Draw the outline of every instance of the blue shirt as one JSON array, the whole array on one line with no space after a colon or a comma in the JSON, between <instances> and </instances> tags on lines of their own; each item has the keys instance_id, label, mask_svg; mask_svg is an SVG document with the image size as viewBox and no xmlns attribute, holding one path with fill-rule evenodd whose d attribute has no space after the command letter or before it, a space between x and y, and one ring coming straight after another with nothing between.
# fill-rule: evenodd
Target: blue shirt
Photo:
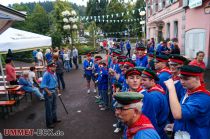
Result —
<instances>
[{"instance_id":1,"label":"blue shirt","mask_svg":"<svg viewBox=\"0 0 210 139\"><path fill-rule=\"evenodd\" d=\"M165 95L160 92L156 90L149 92L146 93L148 94L142 93L146 97L143 100L143 107L142 111L150 120L156 130L161 138L162 139L167 139L167 136L164 130L165 125L166 126L168 118L169 110L168 102L167 99L166 95Z\"/></svg>"},{"instance_id":2,"label":"blue shirt","mask_svg":"<svg viewBox=\"0 0 210 139\"><path fill-rule=\"evenodd\" d=\"M47 71L46 71L43 76L42 81L40 87L44 89L45 88L50 89L48 90L55 89L58 87L57 79L56 75L51 73ZM44 92L45 94L45 91Z\"/></svg>"},{"instance_id":3,"label":"blue shirt","mask_svg":"<svg viewBox=\"0 0 210 139\"><path fill-rule=\"evenodd\" d=\"M52 61L53 57L51 53L47 53L45 56L47 62Z\"/></svg>"},{"instance_id":4,"label":"blue shirt","mask_svg":"<svg viewBox=\"0 0 210 139\"><path fill-rule=\"evenodd\" d=\"M210 137L210 96L201 92L197 92L187 97L183 103L182 102L184 98L184 96L181 101L182 119L178 120L175 120L174 129L175 132L179 130L182 131L186 131L190 134L191 138L192 139L209 139Z\"/></svg>"},{"instance_id":5,"label":"blue shirt","mask_svg":"<svg viewBox=\"0 0 210 139\"><path fill-rule=\"evenodd\" d=\"M129 42L127 42L126 45L127 50L130 50L131 48L131 46Z\"/></svg>"},{"instance_id":6,"label":"blue shirt","mask_svg":"<svg viewBox=\"0 0 210 139\"><path fill-rule=\"evenodd\" d=\"M33 86L31 82L29 81L30 80L23 77L20 77L19 81L19 85L22 85L22 89L26 91L29 91L29 87L30 88Z\"/></svg>"},{"instance_id":7,"label":"blue shirt","mask_svg":"<svg viewBox=\"0 0 210 139\"><path fill-rule=\"evenodd\" d=\"M33 58L36 58L37 51L35 50L33 50L32 54Z\"/></svg>"},{"instance_id":8,"label":"blue shirt","mask_svg":"<svg viewBox=\"0 0 210 139\"><path fill-rule=\"evenodd\" d=\"M97 80L98 80L98 89L101 90L108 90L108 73L107 68L106 70L103 66L103 68L100 68L100 69Z\"/></svg>"},{"instance_id":9,"label":"blue shirt","mask_svg":"<svg viewBox=\"0 0 210 139\"><path fill-rule=\"evenodd\" d=\"M91 67L92 69L94 62L92 58L90 61L86 60L84 60L83 65L84 70L86 75L92 76L90 75L94 74L92 72L94 71L90 70L88 70L85 68Z\"/></svg>"},{"instance_id":10,"label":"blue shirt","mask_svg":"<svg viewBox=\"0 0 210 139\"><path fill-rule=\"evenodd\" d=\"M169 80L167 79L171 78L171 73L170 73L166 71L162 71L164 72L160 72L158 75L159 80L158 83L164 90L165 92L169 92L167 90L167 88L165 84L164 81Z\"/></svg>"},{"instance_id":11,"label":"blue shirt","mask_svg":"<svg viewBox=\"0 0 210 139\"><path fill-rule=\"evenodd\" d=\"M137 57L136 60L136 67L146 67L148 63L148 59L146 55L145 55L141 57Z\"/></svg>"}]
</instances>

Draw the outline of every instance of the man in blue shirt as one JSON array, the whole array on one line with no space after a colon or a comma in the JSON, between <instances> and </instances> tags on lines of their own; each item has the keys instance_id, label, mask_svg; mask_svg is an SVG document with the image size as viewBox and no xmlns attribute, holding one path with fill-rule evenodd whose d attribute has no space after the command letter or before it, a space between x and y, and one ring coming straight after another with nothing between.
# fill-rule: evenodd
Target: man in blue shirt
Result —
<instances>
[{"instance_id":1,"label":"man in blue shirt","mask_svg":"<svg viewBox=\"0 0 210 139\"><path fill-rule=\"evenodd\" d=\"M129 58L131 57L130 50L131 52L131 45L129 39L126 44L127 54L125 55L130 57Z\"/></svg>"},{"instance_id":2,"label":"man in blue shirt","mask_svg":"<svg viewBox=\"0 0 210 139\"><path fill-rule=\"evenodd\" d=\"M155 72L151 70L147 69L145 69L142 73L141 78L142 76L142 84L143 86L149 94L150 96L150 101L149 99L150 104L147 105L153 105L152 108L153 109L144 109L145 114L151 121L153 125L157 131L161 139L167 139L167 136L164 130L165 127L167 123L169 111L168 103L166 94L162 87L160 85L156 84L156 81L159 80Z\"/></svg>"},{"instance_id":3,"label":"man in blue shirt","mask_svg":"<svg viewBox=\"0 0 210 139\"><path fill-rule=\"evenodd\" d=\"M53 128L55 127L55 123L57 123L61 122L61 121L57 119L56 108L56 101L57 93L59 94L60 92L58 88L58 85L56 76L55 71L56 71L56 67L55 63L51 61L51 62L48 63L47 67L47 71L44 73L43 78L41 83L41 87L43 90L44 95L45 99L45 103L46 119L46 124L47 128Z\"/></svg>"},{"instance_id":4,"label":"man in blue shirt","mask_svg":"<svg viewBox=\"0 0 210 139\"><path fill-rule=\"evenodd\" d=\"M40 92L38 88L33 86L29 79L29 72L28 71L24 71L23 73L23 77L20 77L19 82L20 85L22 85L22 89L27 92L30 93L34 93L40 100L44 100L43 94Z\"/></svg>"},{"instance_id":5,"label":"man in blue shirt","mask_svg":"<svg viewBox=\"0 0 210 139\"><path fill-rule=\"evenodd\" d=\"M148 59L146 54L145 53L146 48L143 46L138 46L136 49L137 53L136 64L137 67L146 67L148 63Z\"/></svg>"},{"instance_id":6,"label":"man in blue shirt","mask_svg":"<svg viewBox=\"0 0 210 139\"><path fill-rule=\"evenodd\" d=\"M124 139L160 139L160 138L149 119L142 113L142 106L143 104L141 100L142 100L143 96L142 94L135 92L118 92L120 93L116 93L114 97L118 103L116 106L116 110L115 113L118 118L127 126L124 133L123 138Z\"/></svg>"},{"instance_id":7,"label":"man in blue shirt","mask_svg":"<svg viewBox=\"0 0 210 139\"><path fill-rule=\"evenodd\" d=\"M176 91L173 80L171 79L165 81L165 83L169 91L169 98L170 106L173 116L175 120L174 129L175 135L178 139L185 135L187 138L194 139L209 139L210 135L210 93L205 87L201 85L199 76L202 74L203 70L202 68L195 66L185 65L187 66L182 66L180 69L180 80L182 84L187 90L185 96L182 97L181 102L179 102L177 96Z\"/></svg>"},{"instance_id":8,"label":"man in blue shirt","mask_svg":"<svg viewBox=\"0 0 210 139\"><path fill-rule=\"evenodd\" d=\"M32 54L35 64L39 63L38 62L38 60L36 56L37 52L38 52L37 49L34 49L32 52Z\"/></svg>"}]
</instances>

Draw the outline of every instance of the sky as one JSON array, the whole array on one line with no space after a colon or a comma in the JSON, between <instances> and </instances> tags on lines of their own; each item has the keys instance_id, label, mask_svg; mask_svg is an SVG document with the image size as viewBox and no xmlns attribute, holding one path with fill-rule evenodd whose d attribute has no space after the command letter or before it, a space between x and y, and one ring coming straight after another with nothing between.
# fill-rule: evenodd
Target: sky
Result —
<instances>
[{"instance_id":1,"label":"sky","mask_svg":"<svg viewBox=\"0 0 210 139\"><path fill-rule=\"evenodd\" d=\"M39 2L46 1L56 1L54 0L0 0L0 4L5 5L3 6L8 6L8 4L21 3L21 2L25 3L30 2L37 2L41 1ZM80 5L86 6L86 4L88 0L66 0L73 3L77 3L75 4Z\"/></svg>"}]
</instances>

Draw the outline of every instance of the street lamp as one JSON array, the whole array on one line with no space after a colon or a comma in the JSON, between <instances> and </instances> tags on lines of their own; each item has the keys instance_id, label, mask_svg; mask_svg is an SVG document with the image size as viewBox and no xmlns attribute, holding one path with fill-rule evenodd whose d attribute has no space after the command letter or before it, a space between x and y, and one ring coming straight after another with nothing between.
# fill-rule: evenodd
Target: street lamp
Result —
<instances>
[{"instance_id":1,"label":"street lamp","mask_svg":"<svg viewBox=\"0 0 210 139\"><path fill-rule=\"evenodd\" d=\"M71 42L71 46L72 45L74 44L73 31L77 30L77 26L76 23L78 20L76 12L73 10L71 12L67 10L66 10L62 12L63 20L64 26L63 24L63 29L68 31L70 32L70 36L71 38L69 41L69 35L68 37L68 41Z\"/></svg>"},{"instance_id":2,"label":"street lamp","mask_svg":"<svg viewBox=\"0 0 210 139\"><path fill-rule=\"evenodd\" d=\"M143 20L140 21L140 25L142 25L142 31L144 35L144 39L146 39L146 12L144 11L142 11L138 14L142 17L141 19ZM146 43L146 42L145 41L145 43Z\"/></svg>"}]
</instances>

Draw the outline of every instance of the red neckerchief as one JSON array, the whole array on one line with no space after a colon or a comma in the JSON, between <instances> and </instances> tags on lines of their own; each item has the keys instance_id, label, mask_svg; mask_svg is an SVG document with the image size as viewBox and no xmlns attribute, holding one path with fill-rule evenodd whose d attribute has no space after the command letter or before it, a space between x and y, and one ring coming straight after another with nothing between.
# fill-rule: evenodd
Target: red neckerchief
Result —
<instances>
[{"instance_id":1,"label":"red neckerchief","mask_svg":"<svg viewBox=\"0 0 210 139\"><path fill-rule=\"evenodd\" d=\"M153 91L157 91L165 95L166 94L163 88L158 84L156 84L156 85L152 87L148 90L146 91L149 93Z\"/></svg>"},{"instance_id":2,"label":"red neckerchief","mask_svg":"<svg viewBox=\"0 0 210 139\"><path fill-rule=\"evenodd\" d=\"M52 72L48 67L47 70L47 71L52 74L54 74L53 70Z\"/></svg>"},{"instance_id":3,"label":"red neckerchief","mask_svg":"<svg viewBox=\"0 0 210 139\"><path fill-rule=\"evenodd\" d=\"M147 129L154 129L154 128L150 121L145 115L141 114L139 118L132 126L127 128L126 133L126 135L128 139L132 139L135 134L139 131Z\"/></svg>"},{"instance_id":4,"label":"red neckerchief","mask_svg":"<svg viewBox=\"0 0 210 139\"><path fill-rule=\"evenodd\" d=\"M172 80L175 81L180 80L180 77L176 75L177 76L172 76Z\"/></svg>"},{"instance_id":5,"label":"red neckerchief","mask_svg":"<svg viewBox=\"0 0 210 139\"><path fill-rule=\"evenodd\" d=\"M144 89L140 86L141 87L137 88L135 92L139 92L143 90ZM128 92L132 92L134 91L131 91L129 88Z\"/></svg>"},{"instance_id":6,"label":"red neckerchief","mask_svg":"<svg viewBox=\"0 0 210 139\"><path fill-rule=\"evenodd\" d=\"M169 68L167 67L165 67L159 71L157 71L157 74L159 74L163 72L169 72L167 73L171 74L171 72Z\"/></svg>"},{"instance_id":7,"label":"red neckerchief","mask_svg":"<svg viewBox=\"0 0 210 139\"><path fill-rule=\"evenodd\" d=\"M137 58L142 58L147 55L145 54L141 55L143 56L137 56Z\"/></svg>"},{"instance_id":8,"label":"red neckerchief","mask_svg":"<svg viewBox=\"0 0 210 139\"><path fill-rule=\"evenodd\" d=\"M210 96L210 92L207 90L206 89L202 84L201 86L200 86L193 90L187 90L187 92L188 96L189 96L196 93L203 93L208 95L209 96Z\"/></svg>"}]
</instances>

